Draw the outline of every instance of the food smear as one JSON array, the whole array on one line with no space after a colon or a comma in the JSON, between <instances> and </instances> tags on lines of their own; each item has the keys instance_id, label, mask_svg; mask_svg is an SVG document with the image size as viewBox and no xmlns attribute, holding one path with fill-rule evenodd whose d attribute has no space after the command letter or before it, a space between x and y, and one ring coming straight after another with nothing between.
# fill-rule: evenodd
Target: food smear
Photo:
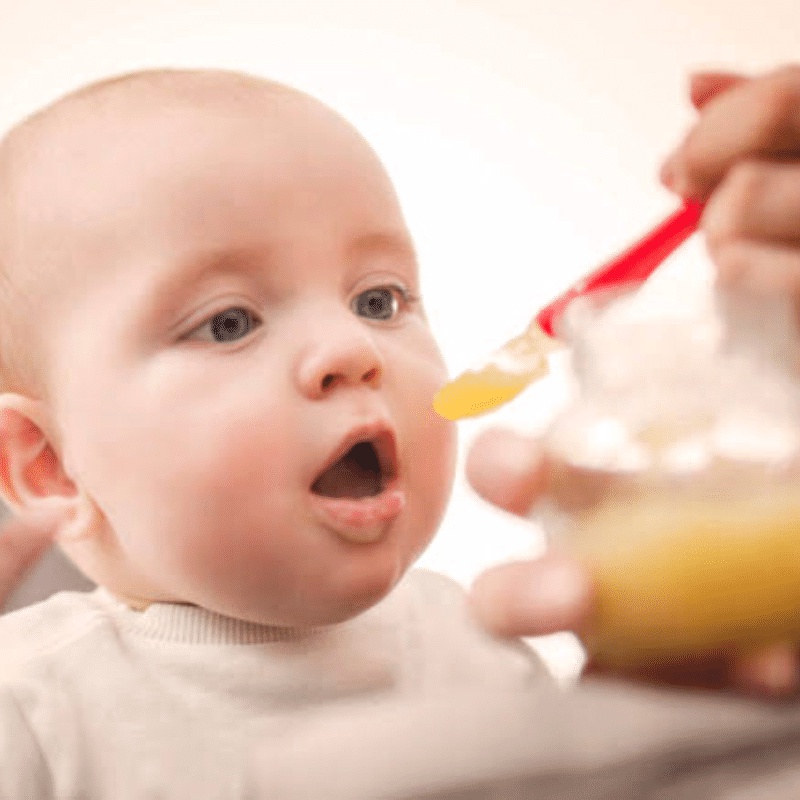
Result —
<instances>
[{"instance_id":1,"label":"food smear","mask_svg":"<svg viewBox=\"0 0 800 800\"><path fill-rule=\"evenodd\" d=\"M548 374L548 354L559 345L534 322L523 334L509 341L497 351L480 367L468 370L442 388L434 398L433 407L436 412L447 419L454 420L483 414L493 410L514 398L533 382Z\"/></svg>"}]
</instances>

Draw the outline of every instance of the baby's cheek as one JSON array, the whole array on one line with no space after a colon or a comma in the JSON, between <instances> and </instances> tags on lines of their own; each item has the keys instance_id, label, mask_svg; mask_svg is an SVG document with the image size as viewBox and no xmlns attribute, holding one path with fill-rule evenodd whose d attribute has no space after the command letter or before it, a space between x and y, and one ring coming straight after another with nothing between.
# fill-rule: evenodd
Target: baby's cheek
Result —
<instances>
[{"instance_id":1,"label":"baby's cheek","mask_svg":"<svg viewBox=\"0 0 800 800\"><path fill-rule=\"evenodd\" d=\"M431 422L426 436L427 440L426 447L423 451L427 454L425 458L429 466L427 473L428 482L435 494L440 500L442 507L447 501L454 481L457 453L456 424L440 417L434 413L435 419Z\"/></svg>"},{"instance_id":2,"label":"baby's cheek","mask_svg":"<svg viewBox=\"0 0 800 800\"><path fill-rule=\"evenodd\" d=\"M418 355L424 355L408 364L407 381L399 388L406 393L408 415L406 419L410 445L409 457L416 462L416 471L422 470L425 487L424 494L428 495L428 501L434 501L443 495L442 503L446 502L453 481L457 454L457 432L455 423L442 417L433 410L433 398L447 379L447 371L433 340L423 343Z\"/></svg>"},{"instance_id":3,"label":"baby's cheek","mask_svg":"<svg viewBox=\"0 0 800 800\"><path fill-rule=\"evenodd\" d=\"M414 496L408 499L416 505L420 526L432 535L441 521L449 499L454 479L457 454L457 444L455 424L426 409L421 410L417 417L419 424L412 441L408 456L410 460L409 468L413 477L413 483L408 487Z\"/></svg>"}]
</instances>

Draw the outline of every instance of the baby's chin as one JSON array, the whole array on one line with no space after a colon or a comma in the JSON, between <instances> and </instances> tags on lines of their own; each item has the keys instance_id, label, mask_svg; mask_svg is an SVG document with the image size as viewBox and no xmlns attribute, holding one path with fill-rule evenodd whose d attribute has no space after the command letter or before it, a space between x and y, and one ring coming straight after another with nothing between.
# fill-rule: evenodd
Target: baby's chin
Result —
<instances>
[{"instance_id":1,"label":"baby's chin","mask_svg":"<svg viewBox=\"0 0 800 800\"><path fill-rule=\"evenodd\" d=\"M267 601L262 605L253 602L253 598L242 599L242 603L235 603L211 609L219 613L258 624L290 628L314 628L339 624L352 619L367 611L382 601L390 593L397 583L397 576L381 581L343 591L327 587L328 591L318 591L303 598L294 603L288 603L279 609Z\"/></svg>"},{"instance_id":2,"label":"baby's chin","mask_svg":"<svg viewBox=\"0 0 800 800\"><path fill-rule=\"evenodd\" d=\"M392 587L388 587L382 592L350 598L345 602L339 600L321 604L318 601L303 607L287 610L277 615L273 610L266 610L262 613L250 609L231 615L258 624L290 628L316 628L344 623L361 615L382 601L388 594Z\"/></svg>"},{"instance_id":3,"label":"baby's chin","mask_svg":"<svg viewBox=\"0 0 800 800\"><path fill-rule=\"evenodd\" d=\"M252 574L225 582L215 580L205 581L197 574L192 581L174 575L174 582L164 578L156 585L151 581L107 580L118 575L96 574L89 576L132 610L143 611L152 605L166 603L199 607L223 616L266 626L308 628L340 624L360 615L379 603L393 590L410 566L408 553L401 557L395 552L388 558L368 559L366 563L339 564L339 569L317 575L316 581L312 576L300 577L278 589L274 583Z\"/></svg>"}]
</instances>

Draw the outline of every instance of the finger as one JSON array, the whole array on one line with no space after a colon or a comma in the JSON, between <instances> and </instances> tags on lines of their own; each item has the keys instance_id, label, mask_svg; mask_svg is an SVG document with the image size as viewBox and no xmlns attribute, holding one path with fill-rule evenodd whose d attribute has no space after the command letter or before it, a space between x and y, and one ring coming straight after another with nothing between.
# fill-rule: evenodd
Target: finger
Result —
<instances>
[{"instance_id":1,"label":"finger","mask_svg":"<svg viewBox=\"0 0 800 800\"><path fill-rule=\"evenodd\" d=\"M711 255L716 265L719 283L724 286L733 286L750 291L757 295L786 294L800 300L800 250L791 247L768 245L748 240L740 240L710 248Z\"/></svg>"},{"instance_id":2,"label":"finger","mask_svg":"<svg viewBox=\"0 0 800 800\"><path fill-rule=\"evenodd\" d=\"M668 159L669 169L673 175L672 188L683 196L705 200L735 162L753 156L775 157L800 156L800 67L789 67L739 84L717 96L707 104L699 120L675 154Z\"/></svg>"},{"instance_id":3,"label":"finger","mask_svg":"<svg viewBox=\"0 0 800 800\"><path fill-rule=\"evenodd\" d=\"M734 662L731 669L731 683L742 692L778 698L787 697L797 694L800 690L800 662L796 648L788 644L778 644L753 654L741 657Z\"/></svg>"},{"instance_id":4,"label":"finger","mask_svg":"<svg viewBox=\"0 0 800 800\"><path fill-rule=\"evenodd\" d=\"M560 556L549 554L537 560L505 564L491 568L478 577L470 590L469 600L472 613L482 625L496 635L507 637L544 635L556 632L581 629L592 614L594 607L594 590L589 577L577 563Z\"/></svg>"},{"instance_id":5,"label":"finger","mask_svg":"<svg viewBox=\"0 0 800 800\"><path fill-rule=\"evenodd\" d=\"M43 518L38 520L13 518L4 525L0 532L0 606L4 605L8 597L26 573L52 543L55 531L52 520Z\"/></svg>"},{"instance_id":6,"label":"finger","mask_svg":"<svg viewBox=\"0 0 800 800\"><path fill-rule=\"evenodd\" d=\"M795 164L761 160L746 160L734 166L720 184L707 204L702 219L702 227L711 246L741 239L761 240L766 244L791 244L800 249L800 160Z\"/></svg>"},{"instance_id":7,"label":"finger","mask_svg":"<svg viewBox=\"0 0 800 800\"><path fill-rule=\"evenodd\" d=\"M738 74L726 72L699 72L690 76L690 99L693 105L697 110L701 110L713 99L728 90L745 82L748 78ZM660 170L660 180L666 187L675 190L677 158L674 154L665 160Z\"/></svg>"},{"instance_id":8,"label":"finger","mask_svg":"<svg viewBox=\"0 0 800 800\"><path fill-rule=\"evenodd\" d=\"M746 81L747 77L736 73L724 72L705 71L696 73L690 76L690 98L694 107L700 110L713 98L729 89Z\"/></svg>"},{"instance_id":9,"label":"finger","mask_svg":"<svg viewBox=\"0 0 800 800\"><path fill-rule=\"evenodd\" d=\"M535 440L505 429L496 428L484 432L474 441L467 456L466 473L469 481L478 494L490 502L514 514L525 515L544 489L545 476L539 448Z\"/></svg>"}]
</instances>

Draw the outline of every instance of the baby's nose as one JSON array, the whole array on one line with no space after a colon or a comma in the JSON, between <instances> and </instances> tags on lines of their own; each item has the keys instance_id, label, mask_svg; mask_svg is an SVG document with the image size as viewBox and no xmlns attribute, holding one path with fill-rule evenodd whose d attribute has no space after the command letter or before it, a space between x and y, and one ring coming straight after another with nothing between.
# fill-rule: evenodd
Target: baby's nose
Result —
<instances>
[{"instance_id":1,"label":"baby's nose","mask_svg":"<svg viewBox=\"0 0 800 800\"><path fill-rule=\"evenodd\" d=\"M339 387L346 386L352 387L361 385L379 389L381 384L384 370L383 359L368 333L357 331L349 334L339 332L326 337L307 352L302 360L298 373L300 388L305 395L313 399L319 399Z\"/></svg>"}]
</instances>

